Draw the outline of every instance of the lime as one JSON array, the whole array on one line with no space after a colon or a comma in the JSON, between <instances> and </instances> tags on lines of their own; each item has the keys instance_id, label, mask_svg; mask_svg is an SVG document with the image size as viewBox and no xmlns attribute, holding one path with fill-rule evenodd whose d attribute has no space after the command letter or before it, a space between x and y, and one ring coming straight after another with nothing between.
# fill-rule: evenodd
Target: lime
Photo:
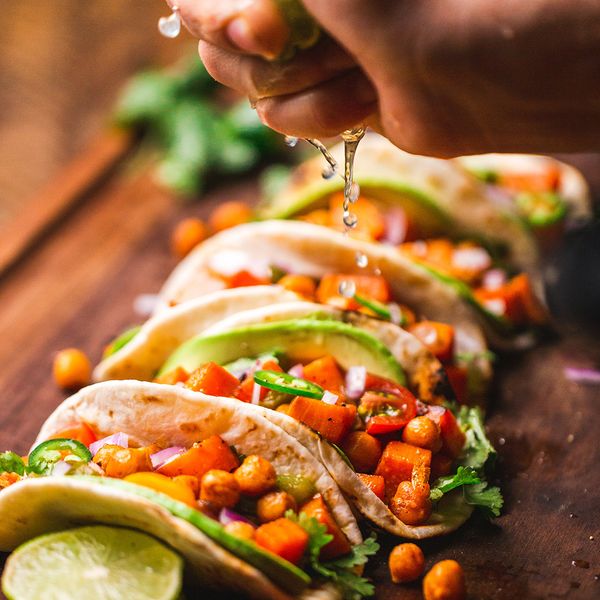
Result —
<instances>
[{"instance_id":1,"label":"lime","mask_svg":"<svg viewBox=\"0 0 600 600\"><path fill-rule=\"evenodd\" d=\"M308 48L314 45L318 40L320 36L320 30L317 24L308 13L300 0L275 0L289 26L291 31L291 39L289 40L287 48L279 59L286 60L292 57L295 50L300 50Z\"/></svg>"},{"instance_id":2,"label":"lime","mask_svg":"<svg viewBox=\"0 0 600 600\"><path fill-rule=\"evenodd\" d=\"M130 600L172 600L178 597L182 581L183 561L177 554L146 534L126 529L102 526L89 526L40 536L21 545L8 559L2 578L2 590L9 600L68 600L84 598L92 598L96 600L117 600L123 598Z\"/></svg>"}]
</instances>

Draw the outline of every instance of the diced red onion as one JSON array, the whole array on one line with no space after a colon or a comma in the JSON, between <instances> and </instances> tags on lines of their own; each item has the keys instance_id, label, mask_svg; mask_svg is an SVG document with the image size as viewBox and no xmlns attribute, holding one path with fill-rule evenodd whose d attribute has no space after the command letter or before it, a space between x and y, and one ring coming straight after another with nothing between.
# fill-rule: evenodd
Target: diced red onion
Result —
<instances>
[{"instance_id":1,"label":"diced red onion","mask_svg":"<svg viewBox=\"0 0 600 600\"><path fill-rule=\"evenodd\" d=\"M514 210L514 206L512 196L506 189L496 185L487 185L487 192L486 196L491 202L501 208L506 209L510 211Z\"/></svg>"},{"instance_id":2,"label":"diced red onion","mask_svg":"<svg viewBox=\"0 0 600 600\"><path fill-rule=\"evenodd\" d=\"M295 377L299 378L303 378L303 372L304 366L300 363L298 363L290 368L288 371L289 374Z\"/></svg>"},{"instance_id":3,"label":"diced red onion","mask_svg":"<svg viewBox=\"0 0 600 600\"><path fill-rule=\"evenodd\" d=\"M138 295L134 300L133 305L133 309L136 314L142 317L149 317L154 311L158 303L159 296L156 294L149 294L147 293Z\"/></svg>"},{"instance_id":4,"label":"diced red onion","mask_svg":"<svg viewBox=\"0 0 600 600\"><path fill-rule=\"evenodd\" d=\"M151 455L150 458L153 468L156 469L163 465L175 456L185 451L185 447L174 446L159 451Z\"/></svg>"},{"instance_id":5,"label":"diced red onion","mask_svg":"<svg viewBox=\"0 0 600 600\"><path fill-rule=\"evenodd\" d=\"M127 434L119 432L92 443L89 447L90 452L93 456L104 446L109 444L123 447L128 449L129 442Z\"/></svg>"},{"instance_id":6,"label":"diced red onion","mask_svg":"<svg viewBox=\"0 0 600 600\"><path fill-rule=\"evenodd\" d=\"M345 393L348 398L354 400L358 400L363 394L365 389L367 372L365 366L352 366L347 370L345 381Z\"/></svg>"},{"instance_id":7,"label":"diced red onion","mask_svg":"<svg viewBox=\"0 0 600 600\"><path fill-rule=\"evenodd\" d=\"M383 241L391 245L398 245L405 241L408 228L408 223L405 211L399 207L391 208L386 214L385 219L385 232Z\"/></svg>"},{"instance_id":8,"label":"diced red onion","mask_svg":"<svg viewBox=\"0 0 600 600\"><path fill-rule=\"evenodd\" d=\"M565 377L569 380L577 383L600 384L600 371L594 369L571 367L566 367L564 370Z\"/></svg>"},{"instance_id":9,"label":"diced red onion","mask_svg":"<svg viewBox=\"0 0 600 600\"><path fill-rule=\"evenodd\" d=\"M467 247L454 250L452 254L452 264L457 268L476 271L483 271L491 266L491 257L485 249L478 247Z\"/></svg>"},{"instance_id":10,"label":"diced red onion","mask_svg":"<svg viewBox=\"0 0 600 600\"><path fill-rule=\"evenodd\" d=\"M492 290L496 290L500 288L505 284L507 280L507 276L505 271L501 269L491 269L485 273L482 280L482 284L485 289Z\"/></svg>"},{"instance_id":11,"label":"diced red onion","mask_svg":"<svg viewBox=\"0 0 600 600\"><path fill-rule=\"evenodd\" d=\"M219 514L219 522L224 525L234 522L242 522L247 523L252 525L251 521L239 514L228 508L222 508Z\"/></svg>"},{"instance_id":12,"label":"diced red onion","mask_svg":"<svg viewBox=\"0 0 600 600\"><path fill-rule=\"evenodd\" d=\"M390 321L395 325L401 326L403 320L403 316L401 307L396 303L391 302L387 305L390 315Z\"/></svg>"},{"instance_id":13,"label":"diced red onion","mask_svg":"<svg viewBox=\"0 0 600 600\"><path fill-rule=\"evenodd\" d=\"M67 474L73 466L65 461L58 461L54 466L52 470L52 475L58 476L62 476Z\"/></svg>"},{"instance_id":14,"label":"diced red onion","mask_svg":"<svg viewBox=\"0 0 600 600\"><path fill-rule=\"evenodd\" d=\"M436 405L428 405L428 410L426 416L435 422L439 424L439 422L446 410L444 407Z\"/></svg>"},{"instance_id":15,"label":"diced red onion","mask_svg":"<svg viewBox=\"0 0 600 600\"><path fill-rule=\"evenodd\" d=\"M329 391L325 390L322 399L323 402L330 405L334 405L337 403L339 396Z\"/></svg>"},{"instance_id":16,"label":"diced red onion","mask_svg":"<svg viewBox=\"0 0 600 600\"><path fill-rule=\"evenodd\" d=\"M501 298L491 298L483 301L482 303L486 309L490 312L499 316L503 316L506 312L506 302Z\"/></svg>"},{"instance_id":17,"label":"diced red onion","mask_svg":"<svg viewBox=\"0 0 600 600\"><path fill-rule=\"evenodd\" d=\"M251 403L257 406L260 402L261 389L262 389L260 385L255 381L253 387Z\"/></svg>"}]
</instances>

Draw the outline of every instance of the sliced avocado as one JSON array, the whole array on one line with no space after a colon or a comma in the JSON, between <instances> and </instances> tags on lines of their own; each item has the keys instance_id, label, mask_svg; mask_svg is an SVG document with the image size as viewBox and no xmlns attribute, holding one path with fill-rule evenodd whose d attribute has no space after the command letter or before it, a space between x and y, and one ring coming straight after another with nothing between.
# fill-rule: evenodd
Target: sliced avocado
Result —
<instances>
[{"instance_id":1,"label":"sliced avocado","mask_svg":"<svg viewBox=\"0 0 600 600\"><path fill-rule=\"evenodd\" d=\"M141 324L130 328L123 332L108 344L105 350L104 350L102 358L105 359L114 354L129 343L139 332L141 328Z\"/></svg>"},{"instance_id":2,"label":"sliced avocado","mask_svg":"<svg viewBox=\"0 0 600 600\"><path fill-rule=\"evenodd\" d=\"M404 385L406 380L403 369L386 346L367 332L342 322L333 320L321 320L305 318L301 319L256 324L212 335L195 337L182 344L166 361L158 374L168 372L180 366L189 372L210 361L225 364L245 356L257 356L262 353L276 349L283 352L293 362L311 361L319 358L326 354L332 354L344 369L357 365L364 366L368 372L387 378Z\"/></svg>"},{"instance_id":3,"label":"sliced avocado","mask_svg":"<svg viewBox=\"0 0 600 600\"><path fill-rule=\"evenodd\" d=\"M294 595L301 593L311 582L310 576L291 563L277 556L262 549L252 542L233 536L225 531L220 523L181 502L175 500L166 495L145 487L116 479L87 476L77 476L75 478L89 482L91 486L98 485L111 488L145 498L163 507L173 515L186 521L198 529L228 551L255 567L277 585L287 592Z\"/></svg>"}]
</instances>

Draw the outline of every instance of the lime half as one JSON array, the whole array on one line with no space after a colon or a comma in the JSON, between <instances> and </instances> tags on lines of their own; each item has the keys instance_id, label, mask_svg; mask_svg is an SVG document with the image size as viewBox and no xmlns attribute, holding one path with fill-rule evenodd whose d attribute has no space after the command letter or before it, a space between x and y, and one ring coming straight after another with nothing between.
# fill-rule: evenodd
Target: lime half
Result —
<instances>
[{"instance_id":1,"label":"lime half","mask_svg":"<svg viewBox=\"0 0 600 600\"><path fill-rule=\"evenodd\" d=\"M56 533L46 534L23 544L8 558L2 579L2 591L11 600L67 600L87 598L98 600L173 600L178 598L182 581L183 561L176 553L148 535L132 530L101 526L89 526Z\"/></svg>"}]
</instances>

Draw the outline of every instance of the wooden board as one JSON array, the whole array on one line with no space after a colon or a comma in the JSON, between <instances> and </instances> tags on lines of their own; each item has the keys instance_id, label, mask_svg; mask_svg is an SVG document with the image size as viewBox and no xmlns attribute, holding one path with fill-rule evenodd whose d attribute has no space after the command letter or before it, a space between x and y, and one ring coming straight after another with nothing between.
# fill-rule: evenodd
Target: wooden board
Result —
<instances>
[{"instance_id":1,"label":"wooden board","mask_svg":"<svg viewBox=\"0 0 600 600\"><path fill-rule=\"evenodd\" d=\"M600 364L600 346L597 340L580 335L550 341L526 354L504 358L498 368L497 389L490 409L489 432L500 453L497 478L506 498L505 514L491 525L477 516L452 536L422 543L428 567L440 559L455 558L466 570L470 599L567 598L588 599L600 597L600 575L599 438L600 427L599 388L572 384L562 377L566 365L591 366ZM225 199L251 198L255 193L253 181L226 187L208 195L201 205L178 205L154 186L147 173L132 174L122 170L94 192L0 280L0 394L2 410L0 421L0 447L25 452L45 417L64 397L51 380L52 353L61 348L77 345L97 360L106 342L125 327L139 320L132 307L137 294L156 292L175 263L168 250L169 231L179 219L190 214L206 215L214 204ZM385 550L366 572L377 582L377 598L421 599L420 585L394 586L389 579L386 564L388 552L397 541L385 535L379 535ZM598 172L599 159L590 160L590 173Z\"/></svg>"}]
</instances>

